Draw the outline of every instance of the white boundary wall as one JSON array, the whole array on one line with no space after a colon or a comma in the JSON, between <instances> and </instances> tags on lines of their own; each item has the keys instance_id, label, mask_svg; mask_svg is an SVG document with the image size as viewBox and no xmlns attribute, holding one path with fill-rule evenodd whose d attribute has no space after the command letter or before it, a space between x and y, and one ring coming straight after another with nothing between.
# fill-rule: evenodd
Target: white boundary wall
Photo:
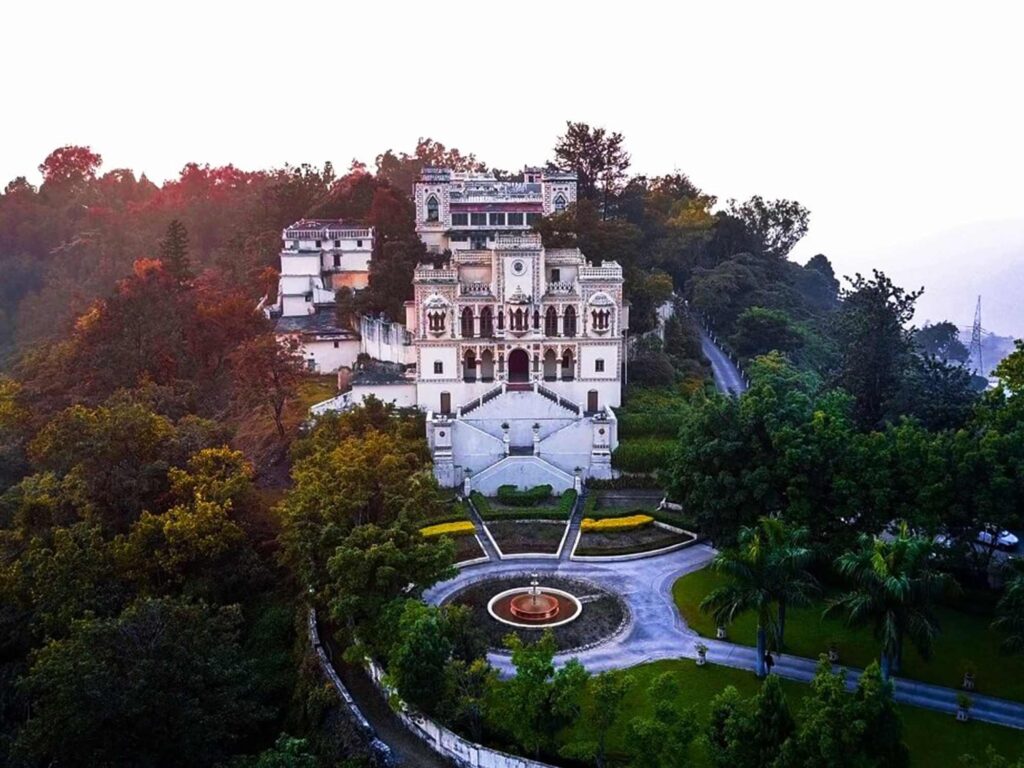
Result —
<instances>
[{"instance_id":1,"label":"white boundary wall","mask_svg":"<svg viewBox=\"0 0 1024 768\"><path fill-rule=\"evenodd\" d=\"M501 752L467 740L419 713L413 712L400 702L396 713L402 722L436 752L455 761L457 765L473 768L555 768L549 764L539 762ZM371 678L387 699L396 695L383 681L383 670L370 661L368 669Z\"/></svg>"}]
</instances>

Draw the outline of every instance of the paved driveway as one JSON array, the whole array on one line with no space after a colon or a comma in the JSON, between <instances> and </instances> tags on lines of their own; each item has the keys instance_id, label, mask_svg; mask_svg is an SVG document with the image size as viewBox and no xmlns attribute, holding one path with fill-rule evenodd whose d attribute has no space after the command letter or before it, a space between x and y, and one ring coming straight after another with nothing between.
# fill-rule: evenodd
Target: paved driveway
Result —
<instances>
[{"instance_id":1,"label":"paved driveway","mask_svg":"<svg viewBox=\"0 0 1024 768\"><path fill-rule=\"evenodd\" d=\"M537 572L542 576L548 574L585 579L596 583L621 596L629 607L631 622L619 636L598 647L577 653L556 655L556 664L577 656L589 670L594 672L630 666L654 659L694 655L692 648L696 637L676 611L671 593L672 585L679 576L702 568L712 560L715 551L707 545L696 545L656 557L605 564L539 559L525 559L490 562L464 568L455 578L431 588L423 595L428 603L440 604L465 587L479 580L508 574ZM493 651L489 656L491 663L503 673L511 673L510 656Z\"/></svg>"}]
</instances>

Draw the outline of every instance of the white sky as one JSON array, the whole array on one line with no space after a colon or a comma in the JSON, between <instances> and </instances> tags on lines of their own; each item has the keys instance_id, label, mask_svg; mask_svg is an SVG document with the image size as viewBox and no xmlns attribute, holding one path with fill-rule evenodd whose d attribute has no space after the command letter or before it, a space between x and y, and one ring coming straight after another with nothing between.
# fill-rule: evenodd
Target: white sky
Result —
<instances>
[{"instance_id":1,"label":"white sky","mask_svg":"<svg viewBox=\"0 0 1024 768\"><path fill-rule=\"evenodd\" d=\"M105 157L104 169L128 166L157 180L175 176L189 160L253 168L330 159L343 170L354 156L369 163L385 148L411 150L418 136L430 136L508 170L546 160L567 118L624 132L636 171L654 174L679 169L721 199L754 195L796 198L812 210L811 232L794 254L799 260L824 251L842 273L882 266L916 243L982 222L1016 220L1024 227L1024 4L979 2L732 3L600 2L284 2L59 3L38 0L6 4L0 29L4 73L0 93L0 184L20 174L37 181L36 165L57 145L88 144ZM966 316L973 311L974 297L966 296Z\"/></svg>"}]
</instances>

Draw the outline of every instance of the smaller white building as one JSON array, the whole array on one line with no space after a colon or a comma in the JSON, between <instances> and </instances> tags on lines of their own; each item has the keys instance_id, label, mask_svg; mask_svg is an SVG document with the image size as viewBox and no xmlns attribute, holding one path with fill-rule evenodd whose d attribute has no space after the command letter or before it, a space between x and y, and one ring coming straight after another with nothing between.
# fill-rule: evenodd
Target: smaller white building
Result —
<instances>
[{"instance_id":1,"label":"smaller white building","mask_svg":"<svg viewBox=\"0 0 1024 768\"><path fill-rule=\"evenodd\" d=\"M368 286L374 234L373 228L349 223L336 219L303 219L284 229L282 235L281 263L277 303L268 310L269 317L275 321L275 331L279 338L296 338L310 369L322 373L334 372L353 365L360 351L359 334L355 328L343 327L336 319L336 291L344 286L358 292Z\"/></svg>"}]
</instances>

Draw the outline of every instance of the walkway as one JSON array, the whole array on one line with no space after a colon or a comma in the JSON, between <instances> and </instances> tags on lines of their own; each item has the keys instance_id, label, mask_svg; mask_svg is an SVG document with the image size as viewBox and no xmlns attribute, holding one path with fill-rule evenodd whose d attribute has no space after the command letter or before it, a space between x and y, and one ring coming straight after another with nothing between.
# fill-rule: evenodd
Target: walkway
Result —
<instances>
[{"instance_id":1,"label":"walkway","mask_svg":"<svg viewBox=\"0 0 1024 768\"><path fill-rule=\"evenodd\" d=\"M580 531L587 490L584 488L577 498L569 517L567 534L564 539L564 544L560 553L559 560L563 562L569 562L573 549Z\"/></svg>"},{"instance_id":2,"label":"walkway","mask_svg":"<svg viewBox=\"0 0 1024 768\"><path fill-rule=\"evenodd\" d=\"M465 499L467 508L472 522L473 522L477 538L483 548L484 552L491 562L497 562L501 559L499 554L492 542L485 529L483 521L471 498L467 496Z\"/></svg>"},{"instance_id":3,"label":"walkway","mask_svg":"<svg viewBox=\"0 0 1024 768\"><path fill-rule=\"evenodd\" d=\"M597 647L574 654L559 654L555 659L556 664L563 664L570 658L578 658L591 673L624 668L652 661L696 657L695 645L699 640L708 646L709 663L754 671L756 664L755 648L702 637L689 628L676 609L672 596L672 585L681 576L706 566L715 554L708 545L697 545L652 558L604 564L533 558L510 561L496 561L466 567L453 579L427 590L424 597L428 603L439 604L470 584L497 575L534 572L590 580L622 596L631 611L631 622L620 635ZM895 677L894 698L900 702L952 714L956 711L958 690ZM971 719L1017 728L1024 729L1024 704L972 693ZM806 682L813 678L818 661L790 655L779 655L772 671L785 678ZM491 652L488 660L505 676L513 672L508 654ZM848 686L853 687L862 670L849 667Z\"/></svg>"},{"instance_id":4,"label":"walkway","mask_svg":"<svg viewBox=\"0 0 1024 768\"><path fill-rule=\"evenodd\" d=\"M710 362L716 387L723 393L737 395L742 394L747 387L743 377L736 366L730 359L712 340L706 331L698 326L700 334L701 347L703 352Z\"/></svg>"}]
</instances>

